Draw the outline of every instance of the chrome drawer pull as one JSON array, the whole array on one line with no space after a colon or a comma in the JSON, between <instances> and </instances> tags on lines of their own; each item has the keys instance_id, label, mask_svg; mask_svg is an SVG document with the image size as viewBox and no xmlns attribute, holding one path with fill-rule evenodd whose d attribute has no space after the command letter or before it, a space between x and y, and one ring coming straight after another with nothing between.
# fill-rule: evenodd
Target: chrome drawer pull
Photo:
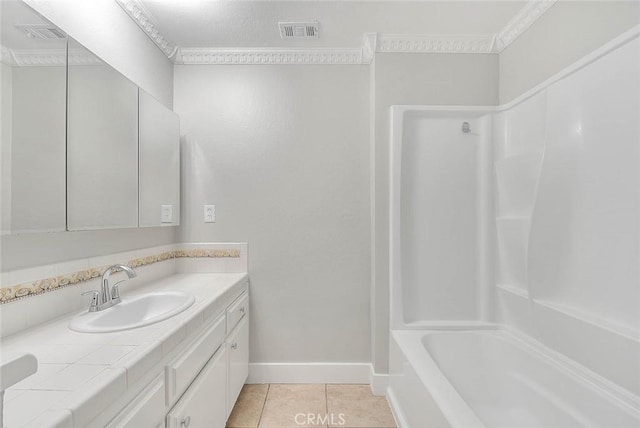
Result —
<instances>
[{"instance_id":1,"label":"chrome drawer pull","mask_svg":"<svg viewBox=\"0 0 640 428\"><path fill-rule=\"evenodd\" d=\"M237 342L233 342L235 343L231 344L231 349L233 350L237 349L238 345Z\"/></svg>"},{"instance_id":2,"label":"chrome drawer pull","mask_svg":"<svg viewBox=\"0 0 640 428\"><path fill-rule=\"evenodd\" d=\"M185 426L183 427L188 428L190 424L191 420L190 416L186 416L188 417L182 419L180 422L181 426Z\"/></svg>"}]
</instances>

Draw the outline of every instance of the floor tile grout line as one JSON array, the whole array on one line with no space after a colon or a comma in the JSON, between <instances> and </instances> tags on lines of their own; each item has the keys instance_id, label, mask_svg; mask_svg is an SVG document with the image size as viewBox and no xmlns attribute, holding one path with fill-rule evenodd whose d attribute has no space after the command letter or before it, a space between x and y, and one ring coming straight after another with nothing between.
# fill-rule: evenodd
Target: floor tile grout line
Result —
<instances>
[{"instance_id":1,"label":"floor tile grout line","mask_svg":"<svg viewBox=\"0 0 640 428\"><path fill-rule=\"evenodd\" d=\"M325 390L325 404L326 414L328 417L329 412L328 411L328 386L325 382L324 388ZM329 424L327 421L327 428L328 428Z\"/></svg>"},{"instance_id":2,"label":"floor tile grout line","mask_svg":"<svg viewBox=\"0 0 640 428\"><path fill-rule=\"evenodd\" d=\"M270 390L271 384L267 384L267 390L264 399L260 414L256 428L259 428L261 423L262 418L264 413L265 407L266 409L266 404L268 396Z\"/></svg>"}]
</instances>

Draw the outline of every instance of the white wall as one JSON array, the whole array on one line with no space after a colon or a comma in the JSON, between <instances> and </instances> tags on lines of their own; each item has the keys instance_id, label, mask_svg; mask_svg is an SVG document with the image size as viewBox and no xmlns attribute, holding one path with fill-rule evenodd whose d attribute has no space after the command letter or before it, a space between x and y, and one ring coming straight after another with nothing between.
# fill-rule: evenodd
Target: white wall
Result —
<instances>
[{"instance_id":1,"label":"white wall","mask_svg":"<svg viewBox=\"0 0 640 428\"><path fill-rule=\"evenodd\" d=\"M173 65L113 0L74 1L28 0L28 4L78 41L167 106L172 108L173 84ZM67 232L2 236L1 244L2 259L0 269L4 271L130 250L176 242L176 228L150 228L146 229L126 229L106 231Z\"/></svg>"},{"instance_id":2,"label":"white wall","mask_svg":"<svg viewBox=\"0 0 640 428\"><path fill-rule=\"evenodd\" d=\"M175 111L180 115L183 136L183 212L182 241L245 241L249 243L249 267L252 294L251 359L253 363L302 362L370 362L369 285L370 273L369 209L368 66L175 66ZM216 205L216 223L203 224L204 203Z\"/></svg>"},{"instance_id":3,"label":"white wall","mask_svg":"<svg viewBox=\"0 0 640 428\"><path fill-rule=\"evenodd\" d=\"M372 68L372 93L375 97L371 113L375 135L373 143L374 159L374 227L372 231L374 242L374 269L372 273L372 326L373 332L372 347L374 370L378 373L388 372L389 336L389 155L390 146L389 129L390 105L496 105L498 101L498 55L464 54L377 54Z\"/></svg>"},{"instance_id":4,"label":"white wall","mask_svg":"<svg viewBox=\"0 0 640 428\"><path fill-rule=\"evenodd\" d=\"M500 103L505 104L563 69L626 30L640 23L640 1L559 1L500 54Z\"/></svg>"}]
</instances>

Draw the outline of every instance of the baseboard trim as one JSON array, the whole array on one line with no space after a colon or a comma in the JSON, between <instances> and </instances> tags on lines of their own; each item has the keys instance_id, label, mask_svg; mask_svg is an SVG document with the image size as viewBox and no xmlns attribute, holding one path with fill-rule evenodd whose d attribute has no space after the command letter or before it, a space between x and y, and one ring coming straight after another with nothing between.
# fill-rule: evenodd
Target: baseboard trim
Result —
<instances>
[{"instance_id":1,"label":"baseboard trim","mask_svg":"<svg viewBox=\"0 0 640 428\"><path fill-rule=\"evenodd\" d=\"M247 383L251 384L266 383L323 383L346 384L369 384L370 380L371 366L369 363L250 363Z\"/></svg>"},{"instance_id":2,"label":"baseboard trim","mask_svg":"<svg viewBox=\"0 0 640 428\"><path fill-rule=\"evenodd\" d=\"M389 384L389 374L380 374L375 372L371 366L370 378L369 381L373 395L380 396L385 396L387 392L387 388Z\"/></svg>"}]
</instances>

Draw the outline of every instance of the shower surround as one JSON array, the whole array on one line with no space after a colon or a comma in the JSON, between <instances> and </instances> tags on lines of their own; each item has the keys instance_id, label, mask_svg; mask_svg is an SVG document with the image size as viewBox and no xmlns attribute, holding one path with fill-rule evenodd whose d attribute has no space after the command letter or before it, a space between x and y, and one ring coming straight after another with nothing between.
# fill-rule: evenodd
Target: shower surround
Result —
<instances>
[{"instance_id":1,"label":"shower surround","mask_svg":"<svg viewBox=\"0 0 640 428\"><path fill-rule=\"evenodd\" d=\"M640 226L640 28L636 27L507 105L499 107L449 107L397 106L392 108L391 177L391 307L390 384L387 394L402 427L440 426L638 426L640 420L640 282L638 265Z\"/></svg>"}]
</instances>

